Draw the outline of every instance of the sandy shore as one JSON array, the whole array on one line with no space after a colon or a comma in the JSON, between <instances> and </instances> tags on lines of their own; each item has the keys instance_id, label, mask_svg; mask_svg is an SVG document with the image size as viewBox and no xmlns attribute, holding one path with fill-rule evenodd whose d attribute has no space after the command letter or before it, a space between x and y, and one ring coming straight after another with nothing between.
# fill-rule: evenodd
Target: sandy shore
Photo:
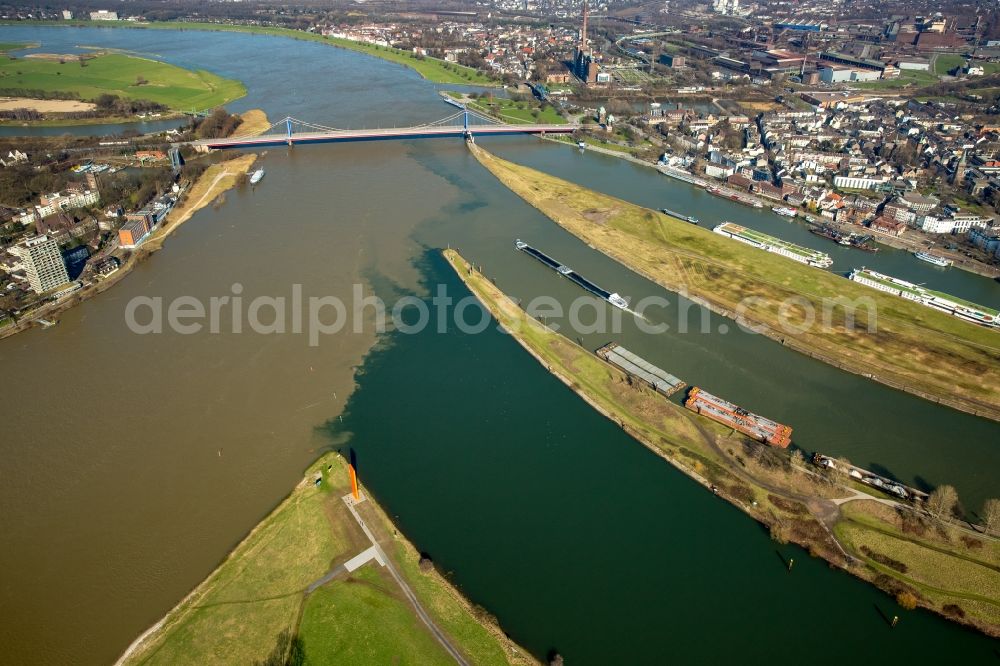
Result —
<instances>
[{"instance_id":1,"label":"sandy shore","mask_svg":"<svg viewBox=\"0 0 1000 666\"><path fill-rule=\"evenodd\" d=\"M19 109L30 109L42 113L64 113L90 111L97 107L93 103L76 100L45 100L41 99L1 97L0 102L0 111L9 111Z\"/></svg>"},{"instance_id":2,"label":"sandy shore","mask_svg":"<svg viewBox=\"0 0 1000 666\"><path fill-rule=\"evenodd\" d=\"M264 111L257 109L253 109L240 114L242 122L235 132L235 135L244 136L251 135L255 136L261 134L270 128L271 124Z\"/></svg>"},{"instance_id":3,"label":"sandy shore","mask_svg":"<svg viewBox=\"0 0 1000 666\"><path fill-rule=\"evenodd\" d=\"M204 172L186 194L185 199L169 213L163 225L140 246L140 250L152 252L161 248L165 239L198 211L211 203L219 196L236 185L247 172L257 158L257 154L245 154L238 157L212 165Z\"/></svg>"}]
</instances>

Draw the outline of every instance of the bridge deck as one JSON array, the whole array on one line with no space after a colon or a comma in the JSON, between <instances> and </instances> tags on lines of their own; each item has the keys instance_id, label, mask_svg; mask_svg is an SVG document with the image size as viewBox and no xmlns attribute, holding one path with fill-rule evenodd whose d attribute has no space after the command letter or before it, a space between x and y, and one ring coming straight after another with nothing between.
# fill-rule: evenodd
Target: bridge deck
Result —
<instances>
[{"instance_id":1,"label":"bridge deck","mask_svg":"<svg viewBox=\"0 0 1000 666\"><path fill-rule=\"evenodd\" d=\"M463 126L430 126L384 129L342 130L338 131L293 133L290 137L286 134L269 134L252 137L237 137L194 141L192 145L213 149L317 143L451 137L462 136L467 129ZM545 124L505 125L470 125L469 130L474 136L523 134L572 133L580 126L575 124L549 125Z\"/></svg>"}]
</instances>

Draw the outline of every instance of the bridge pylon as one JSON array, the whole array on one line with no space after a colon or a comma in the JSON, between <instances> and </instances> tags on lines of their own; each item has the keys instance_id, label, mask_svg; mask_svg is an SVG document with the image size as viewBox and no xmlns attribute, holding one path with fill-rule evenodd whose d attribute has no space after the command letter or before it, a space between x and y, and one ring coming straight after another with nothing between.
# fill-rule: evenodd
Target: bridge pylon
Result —
<instances>
[{"instance_id":1,"label":"bridge pylon","mask_svg":"<svg viewBox=\"0 0 1000 666\"><path fill-rule=\"evenodd\" d=\"M463 136L465 140L471 143L474 143L474 139L471 131L469 128L469 114L468 107L464 105L463 110Z\"/></svg>"},{"instance_id":2,"label":"bridge pylon","mask_svg":"<svg viewBox=\"0 0 1000 666\"><path fill-rule=\"evenodd\" d=\"M292 126L292 121L291 117L286 117L286 139L289 146L293 145L292 135L293 131Z\"/></svg>"}]
</instances>

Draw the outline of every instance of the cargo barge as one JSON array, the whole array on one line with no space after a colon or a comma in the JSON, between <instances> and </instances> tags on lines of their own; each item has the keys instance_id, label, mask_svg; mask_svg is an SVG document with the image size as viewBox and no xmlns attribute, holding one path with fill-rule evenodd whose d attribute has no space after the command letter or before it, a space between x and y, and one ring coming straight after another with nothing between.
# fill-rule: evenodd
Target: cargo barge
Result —
<instances>
[{"instance_id":1,"label":"cargo barge","mask_svg":"<svg viewBox=\"0 0 1000 666\"><path fill-rule=\"evenodd\" d=\"M623 371L630 376L639 379L663 395L670 396L687 386L683 381L615 343L609 343L596 351L597 355Z\"/></svg>"},{"instance_id":2,"label":"cargo barge","mask_svg":"<svg viewBox=\"0 0 1000 666\"><path fill-rule=\"evenodd\" d=\"M725 222L712 229L716 233L731 238L769 252L777 254L814 267L826 268L833 264L833 259L825 253L800 246L736 224L731 222Z\"/></svg>"},{"instance_id":3,"label":"cargo barge","mask_svg":"<svg viewBox=\"0 0 1000 666\"><path fill-rule=\"evenodd\" d=\"M622 309L628 309L628 301L617 293L607 291L574 271L570 268L560 263L539 250L518 239L515 242L515 248L528 254L591 293Z\"/></svg>"},{"instance_id":4,"label":"cargo barge","mask_svg":"<svg viewBox=\"0 0 1000 666\"><path fill-rule=\"evenodd\" d=\"M706 187L707 183L689 172L681 169L663 164L659 164L658 169L660 173L669 177L700 187Z\"/></svg>"},{"instance_id":5,"label":"cargo barge","mask_svg":"<svg viewBox=\"0 0 1000 666\"><path fill-rule=\"evenodd\" d=\"M700 221L697 218L679 213L666 208L662 208L661 212L665 214L688 222L692 224L698 225Z\"/></svg>"},{"instance_id":6,"label":"cargo barge","mask_svg":"<svg viewBox=\"0 0 1000 666\"><path fill-rule=\"evenodd\" d=\"M852 233L843 233L827 225L817 227L810 227L809 231L814 234L826 238L844 246L853 247L860 250L874 253L878 251L878 247L874 244L872 235L860 235Z\"/></svg>"},{"instance_id":7,"label":"cargo barge","mask_svg":"<svg viewBox=\"0 0 1000 666\"><path fill-rule=\"evenodd\" d=\"M741 432L756 440L778 448L787 448L791 441L792 428L752 413L730 402L708 393L698 387L692 387L684 404L686 408Z\"/></svg>"},{"instance_id":8,"label":"cargo barge","mask_svg":"<svg viewBox=\"0 0 1000 666\"><path fill-rule=\"evenodd\" d=\"M1000 328L1000 311L986 307L940 292L865 268L853 270L849 276L850 279L861 284L937 309L970 322L993 328Z\"/></svg>"},{"instance_id":9,"label":"cargo barge","mask_svg":"<svg viewBox=\"0 0 1000 666\"><path fill-rule=\"evenodd\" d=\"M706 187L706 191L713 195L728 199L739 203L757 208L763 208L763 204L751 196L742 194L731 190L721 188L714 186Z\"/></svg>"},{"instance_id":10,"label":"cargo barge","mask_svg":"<svg viewBox=\"0 0 1000 666\"><path fill-rule=\"evenodd\" d=\"M929 496L926 492L907 486L899 482L845 462L843 463L837 461L833 458L816 452L812 458L813 464L826 469L839 470L841 465L846 465L846 472L848 476L863 484L873 487L901 499L916 502L925 502Z\"/></svg>"}]
</instances>

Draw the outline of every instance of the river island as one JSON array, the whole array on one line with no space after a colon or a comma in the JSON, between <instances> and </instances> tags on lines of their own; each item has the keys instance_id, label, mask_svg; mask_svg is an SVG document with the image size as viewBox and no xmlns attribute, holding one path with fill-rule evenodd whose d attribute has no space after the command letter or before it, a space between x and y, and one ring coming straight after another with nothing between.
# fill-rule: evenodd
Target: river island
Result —
<instances>
[{"instance_id":1,"label":"river island","mask_svg":"<svg viewBox=\"0 0 1000 666\"><path fill-rule=\"evenodd\" d=\"M832 273L738 243L684 221L495 157L476 145L470 145L473 153L501 182L563 228L639 274L718 313L753 324L757 330L791 348L835 366L970 413L1000 421L1000 343L996 331L970 324L944 313L863 287ZM824 312L829 320L822 325L809 326L810 311L814 319ZM877 316L877 326L868 325ZM799 306L787 307L798 299Z\"/></svg>"},{"instance_id":2,"label":"river island","mask_svg":"<svg viewBox=\"0 0 1000 666\"><path fill-rule=\"evenodd\" d=\"M946 521L859 484L846 470L846 465L827 467L824 473L811 468L797 449L789 453L755 442L732 429L671 403L658 391L532 318L455 250L444 250L445 258L490 314L528 353L595 410L620 426L623 431L706 488L768 527L774 540L799 544L811 554L872 583L892 595L903 609L926 608L997 637L1000 633L1000 540L953 521Z\"/></svg>"}]
</instances>

